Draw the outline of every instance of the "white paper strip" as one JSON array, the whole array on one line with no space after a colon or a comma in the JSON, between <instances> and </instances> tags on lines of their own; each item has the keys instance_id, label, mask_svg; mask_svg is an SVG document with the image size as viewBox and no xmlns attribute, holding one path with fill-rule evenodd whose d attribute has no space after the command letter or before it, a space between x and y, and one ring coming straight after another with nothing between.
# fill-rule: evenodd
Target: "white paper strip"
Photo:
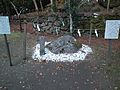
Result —
<instances>
[{"instance_id":1,"label":"white paper strip","mask_svg":"<svg viewBox=\"0 0 120 90\"><path fill-rule=\"evenodd\" d=\"M99 36L96 28L95 31L96 37L98 37Z\"/></svg>"},{"instance_id":2,"label":"white paper strip","mask_svg":"<svg viewBox=\"0 0 120 90\"><path fill-rule=\"evenodd\" d=\"M37 24L37 27L38 31L41 31L40 27L39 29L39 24Z\"/></svg>"},{"instance_id":3,"label":"white paper strip","mask_svg":"<svg viewBox=\"0 0 120 90\"><path fill-rule=\"evenodd\" d=\"M78 31L77 30L79 37L81 37L81 33L79 28Z\"/></svg>"}]
</instances>

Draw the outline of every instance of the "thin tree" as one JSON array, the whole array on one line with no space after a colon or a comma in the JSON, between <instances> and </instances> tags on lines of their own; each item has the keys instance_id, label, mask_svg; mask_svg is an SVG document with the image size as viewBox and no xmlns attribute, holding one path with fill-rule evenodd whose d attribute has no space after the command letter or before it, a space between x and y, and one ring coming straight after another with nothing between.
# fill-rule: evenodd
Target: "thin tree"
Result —
<instances>
[{"instance_id":1,"label":"thin tree","mask_svg":"<svg viewBox=\"0 0 120 90\"><path fill-rule=\"evenodd\" d=\"M88 0L81 0L78 2L75 0L66 0L65 3L68 4L68 8L69 16L70 30L70 33L73 33L73 21L75 13L81 8L81 6L90 1Z\"/></svg>"},{"instance_id":2,"label":"thin tree","mask_svg":"<svg viewBox=\"0 0 120 90\"><path fill-rule=\"evenodd\" d=\"M70 26L70 33L73 33L73 22L71 12L70 7L71 9L71 5L70 2L71 4L70 0L69 1L69 14Z\"/></svg>"},{"instance_id":3,"label":"thin tree","mask_svg":"<svg viewBox=\"0 0 120 90\"><path fill-rule=\"evenodd\" d=\"M107 5L107 15L109 12L110 0L108 0Z\"/></svg>"},{"instance_id":4,"label":"thin tree","mask_svg":"<svg viewBox=\"0 0 120 90\"><path fill-rule=\"evenodd\" d=\"M36 0L33 0L34 6L35 6L35 10L36 10L38 15L39 15L39 11L38 6Z\"/></svg>"},{"instance_id":5,"label":"thin tree","mask_svg":"<svg viewBox=\"0 0 120 90\"><path fill-rule=\"evenodd\" d=\"M41 0L40 1L41 10L43 11L43 7L42 2Z\"/></svg>"},{"instance_id":6,"label":"thin tree","mask_svg":"<svg viewBox=\"0 0 120 90\"><path fill-rule=\"evenodd\" d=\"M9 0L9 1L13 7L15 11L18 16L18 18L20 14L17 9L13 2Z\"/></svg>"},{"instance_id":7,"label":"thin tree","mask_svg":"<svg viewBox=\"0 0 120 90\"><path fill-rule=\"evenodd\" d=\"M22 27L21 20L21 16L20 16L23 10L23 9L19 11L18 10L15 5L11 0L9 0L10 3L13 7L16 12L17 15L19 20L20 30L22 33Z\"/></svg>"},{"instance_id":8,"label":"thin tree","mask_svg":"<svg viewBox=\"0 0 120 90\"><path fill-rule=\"evenodd\" d=\"M57 7L56 6L56 0L50 0L51 2L51 8L53 12L56 12Z\"/></svg>"},{"instance_id":9,"label":"thin tree","mask_svg":"<svg viewBox=\"0 0 120 90\"><path fill-rule=\"evenodd\" d=\"M37 22L38 24L39 16L39 11L38 6L36 0L33 0L33 1L35 8L35 9L37 13Z\"/></svg>"}]
</instances>

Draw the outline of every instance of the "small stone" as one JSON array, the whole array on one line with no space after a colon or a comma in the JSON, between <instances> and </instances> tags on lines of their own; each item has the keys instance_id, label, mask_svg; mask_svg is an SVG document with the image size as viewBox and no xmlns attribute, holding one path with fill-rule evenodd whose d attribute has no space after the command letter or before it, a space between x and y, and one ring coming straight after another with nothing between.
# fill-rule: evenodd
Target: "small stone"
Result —
<instances>
[{"instance_id":1,"label":"small stone","mask_svg":"<svg viewBox=\"0 0 120 90\"><path fill-rule=\"evenodd\" d=\"M104 66L107 64L102 64Z\"/></svg>"},{"instance_id":2,"label":"small stone","mask_svg":"<svg viewBox=\"0 0 120 90\"><path fill-rule=\"evenodd\" d=\"M87 79L87 82L89 82L89 79Z\"/></svg>"},{"instance_id":3,"label":"small stone","mask_svg":"<svg viewBox=\"0 0 120 90\"><path fill-rule=\"evenodd\" d=\"M44 74L40 73L41 76Z\"/></svg>"},{"instance_id":4,"label":"small stone","mask_svg":"<svg viewBox=\"0 0 120 90\"><path fill-rule=\"evenodd\" d=\"M89 82L92 84L93 84L93 82Z\"/></svg>"},{"instance_id":5,"label":"small stone","mask_svg":"<svg viewBox=\"0 0 120 90\"><path fill-rule=\"evenodd\" d=\"M7 87L3 87L3 90L7 90Z\"/></svg>"},{"instance_id":6,"label":"small stone","mask_svg":"<svg viewBox=\"0 0 120 90\"><path fill-rule=\"evenodd\" d=\"M52 81L55 82L55 80Z\"/></svg>"},{"instance_id":7,"label":"small stone","mask_svg":"<svg viewBox=\"0 0 120 90\"><path fill-rule=\"evenodd\" d=\"M76 88L79 89L79 87Z\"/></svg>"},{"instance_id":8,"label":"small stone","mask_svg":"<svg viewBox=\"0 0 120 90\"><path fill-rule=\"evenodd\" d=\"M94 74L94 72L91 73Z\"/></svg>"},{"instance_id":9,"label":"small stone","mask_svg":"<svg viewBox=\"0 0 120 90\"><path fill-rule=\"evenodd\" d=\"M25 88L25 86L22 86L22 88Z\"/></svg>"},{"instance_id":10,"label":"small stone","mask_svg":"<svg viewBox=\"0 0 120 90\"><path fill-rule=\"evenodd\" d=\"M94 90L98 90L96 87Z\"/></svg>"},{"instance_id":11,"label":"small stone","mask_svg":"<svg viewBox=\"0 0 120 90\"><path fill-rule=\"evenodd\" d=\"M23 81L18 82L21 84L22 82Z\"/></svg>"},{"instance_id":12,"label":"small stone","mask_svg":"<svg viewBox=\"0 0 120 90\"><path fill-rule=\"evenodd\" d=\"M68 80L66 77L65 80Z\"/></svg>"},{"instance_id":13,"label":"small stone","mask_svg":"<svg viewBox=\"0 0 120 90\"><path fill-rule=\"evenodd\" d=\"M85 85L88 83L84 82Z\"/></svg>"},{"instance_id":14,"label":"small stone","mask_svg":"<svg viewBox=\"0 0 120 90\"><path fill-rule=\"evenodd\" d=\"M115 90L118 90L118 87L114 87Z\"/></svg>"},{"instance_id":15,"label":"small stone","mask_svg":"<svg viewBox=\"0 0 120 90\"><path fill-rule=\"evenodd\" d=\"M75 84L78 84L77 80L76 82L75 80Z\"/></svg>"},{"instance_id":16,"label":"small stone","mask_svg":"<svg viewBox=\"0 0 120 90\"><path fill-rule=\"evenodd\" d=\"M54 74L57 75L57 72Z\"/></svg>"},{"instance_id":17,"label":"small stone","mask_svg":"<svg viewBox=\"0 0 120 90\"><path fill-rule=\"evenodd\" d=\"M51 74L54 75L54 73Z\"/></svg>"}]
</instances>

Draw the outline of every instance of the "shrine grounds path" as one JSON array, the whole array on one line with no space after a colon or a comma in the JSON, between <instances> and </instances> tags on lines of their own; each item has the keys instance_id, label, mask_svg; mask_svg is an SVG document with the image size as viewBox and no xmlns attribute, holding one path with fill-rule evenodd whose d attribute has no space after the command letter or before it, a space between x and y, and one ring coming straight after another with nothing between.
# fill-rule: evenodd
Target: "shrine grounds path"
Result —
<instances>
[{"instance_id":1,"label":"shrine grounds path","mask_svg":"<svg viewBox=\"0 0 120 90\"><path fill-rule=\"evenodd\" d=\"M120 57L120 38L119 40L115 40L111 43L113 44L111 58L108 54L108 41L103 39L104 38L92 38L90 47L94 50L92 54L87 56L86 60L82 61L66 62L58 62L44 61L40 62L32 60L31 56L32 54L33 49L31 49L35 46L36 42L37 36L34 35L29 33L27 35L27 59L25 60L22 59L23 55L23 43L22 45L23 39L23 34L19 32L15 32L10 35L8 35L8 39L11 53L11 55L13 66L9 66L9 60L7 54L6 46L4 41L4 37L0 34L0 90L120 90L119 84L120 76L120 65L119 61ZM80 37L82 38L77 38L79 39L81 43L88 44L88 38L86 37ZM48 40L52 40L58 37L51 35L46 35L46 38L48 38Z\"/></svg>"}]
</instances>

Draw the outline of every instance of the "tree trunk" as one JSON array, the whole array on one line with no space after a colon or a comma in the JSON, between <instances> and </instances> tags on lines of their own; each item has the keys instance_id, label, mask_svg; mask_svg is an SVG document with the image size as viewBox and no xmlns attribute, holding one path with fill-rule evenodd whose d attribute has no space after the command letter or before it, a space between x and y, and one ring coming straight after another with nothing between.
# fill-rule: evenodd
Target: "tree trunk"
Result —
<instances>
[{"instance_id":1,"label":"tree trunk","mask_svg":"<svg viewBox=\"0 0 120 90\"><path fill-rule=\"evenodd\" d=\"M34 5L35 7L35 9L38 13L39 10L37 5L36 0L33 0Z\"/></svg>"},{"instance_id":2,"label":"tree trunk","mask_svg":"<svg viewBox=\"0 0 120 90\"><path fill-rule=\"evenodd\" d=\"M40 1L41 10L43 11L43 6L41 0Z\"/></svg>"},{"instance_id":3,"label":"tree trunk","mask_svg":"<svg viewBox=\"0 0 120 90\"><path fill-rule=\"evenodd\" d=\"M107 15L109 12L110 0L108 0L107 7Z\"/></svg>"},{"instance_id":4,"label":"tree trunk","mask_svg":"<svg viewBox=\"0 0 120 90\"><path fill-rule=\"evenodd\" d=\"M70 32L72 35L73 31L73 25L72 18L71 9L70 0L69 1L69 15L70 27Z\"/></svg>"},{"instance_id":5,"label":"tree trunk","mask_svg":"<svg viewBox=\"0 0 120 90\"><path fill-rule=\"evenodd\" d=\"M70 33L73 33L73 23L71 14L69 14L70 22Z\"/></svg>"},{"instance_id":6,"label":"tree trunk","mask_svg":"<svg viewBox=\"0 0 120 90\"><path fill-rule=\"evenodd\" d=\"M50 0L51 4L52 6L53 4L53 0Z\"/></svg>"},{"instance_id":7,"label":"tree trunk","mask_svg":"<svg viewBox=\"0 0 120 90\"><path fill-rule=\"evenodd\" d=\"M37 13L37 19L39 19L39 11L36 0L33 0L33 1L35 8L35 9ZM38 20L37 21L38 23Z\"/></svg>"},{"instance_id":8,"label":"tree trunk","mask_svg":"<svg viewBox=\"0 0 120 90\"><path fill-rule=\"evenodd\" d=\"M19 20L20 31L22 32L22 27L21 18L20 14L21 16L21 13L19 13L16 7L13 2L9 0L9 1L13 7L16 12L17 15Z\"/></svg>"},{"instance_id":9,"label":"tree trunk","mask_svg":"<svg viewBox=\"0 0 120 90\"><path fill-rule=\"evenodd\" d=\"M56 4L56 0L51 0L51 7L53 12L56 12L57 7Z\"/></svg>"}]
</instances>

